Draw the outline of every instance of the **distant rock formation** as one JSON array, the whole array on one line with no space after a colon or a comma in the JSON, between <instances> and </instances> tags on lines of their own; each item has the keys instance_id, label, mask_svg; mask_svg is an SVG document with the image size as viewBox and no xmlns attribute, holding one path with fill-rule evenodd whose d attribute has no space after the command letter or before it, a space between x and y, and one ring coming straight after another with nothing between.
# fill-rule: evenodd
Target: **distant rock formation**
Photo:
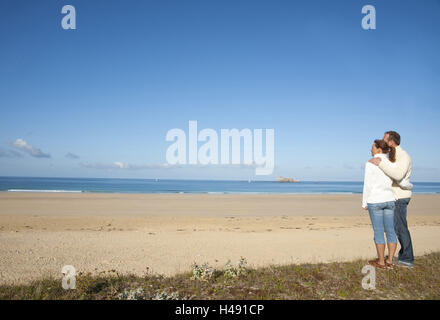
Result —
<instances>
[{"instance_id":1,"label":"distant rock formation","mask_svg":"<svg viewBox=\"0 0 440 320\"><path fill-rule=\"evenodd\" d=\"M277 179L278 182L283 182L298 183L301 181L299 180L298 180L291 178L287 178L279 176Z\"/></svg>"}]
</instances>

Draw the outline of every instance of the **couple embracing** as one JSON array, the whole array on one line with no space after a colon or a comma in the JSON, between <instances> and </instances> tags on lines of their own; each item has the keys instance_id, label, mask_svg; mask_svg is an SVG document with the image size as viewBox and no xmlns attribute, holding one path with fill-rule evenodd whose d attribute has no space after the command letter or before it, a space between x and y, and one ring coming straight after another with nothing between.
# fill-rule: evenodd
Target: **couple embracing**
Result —
<instances>
[{"instance_id":1,"label":"couple embracing","mask_svg":"<svg viewBox=\"0 0 440 320\"><path fill-rule=\"evenodd\" d=\"M368 262L378 268L385 269L394 267L393 259L397 246L397 239L401 247L399 252L397 266L413 267L414 258L411 238L407 223L407 207L410 201L413 187L409 180L411 173L412 164L411 159L407 152L400 147L400 135L394 131L387 131L382 140L374 140L371 151L373 158L368 161L365 166L365 172L362 207L369 212L374 232L374 237L378 258ZM388 256L385 257L385 243L388 248ZM386 233L386 243L384 235Z\"/></svg>"}]
</instances>

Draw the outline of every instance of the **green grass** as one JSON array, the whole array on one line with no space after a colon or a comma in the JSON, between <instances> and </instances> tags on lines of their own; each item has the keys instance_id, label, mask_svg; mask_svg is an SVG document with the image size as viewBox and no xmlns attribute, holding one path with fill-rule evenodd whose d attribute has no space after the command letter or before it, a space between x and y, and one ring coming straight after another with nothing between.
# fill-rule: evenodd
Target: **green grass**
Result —
<instances>
[{"instance_id":1,"label":"green grass","mask_svg":"<svg viewBox=\"0 0 440 320\"><path fill-rule=\"evenodd\" d=\"M361 283L364 276L361 272L362 268L367 262L363 260L344 263L310 264L275 266L247 270L244 274L234 277L228 277L223 270L214 270L211 277L205 281L192 278L193 274L189 272L170 277L154 275L139 276L119 274L115 271L105 272L98 275L80 274L76 277L76 290L63 290L61 284L61 277L57 279L51 278L32 282L25 285L0 285L0 299L119 299L123 291L140 290L135 298L148 299L167 299L171 298L190 299L330 299L440 299L440 253L432 253L416 259L414 268L410 269L397 267L393 270L376 269L376 290L363 290Z\"/></svg>"}]
</instances>

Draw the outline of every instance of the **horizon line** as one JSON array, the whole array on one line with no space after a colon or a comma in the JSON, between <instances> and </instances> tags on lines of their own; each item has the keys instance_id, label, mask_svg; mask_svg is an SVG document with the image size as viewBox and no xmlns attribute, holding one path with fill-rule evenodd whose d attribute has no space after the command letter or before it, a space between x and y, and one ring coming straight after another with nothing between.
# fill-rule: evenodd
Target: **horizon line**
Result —
<instances>
[{"instance_id":1,"label":"horizon line","mask_svg":"<svg viewBox=\"0 0 440 320\"><path fill-rule=\"evenodd\" d=\"M240 181L244 181L248 182L250 180L254 182L278 182L276 179L272 180L247 179L194 179L186 178L182 179L178 178L126 178L104 177L72 177L50 176L4 176L0 175L0 178L35 178L66 179L103 179L126 180L155 180L178 181L235 181L239 182ZM279 182L282 183L291 183L314 182L353 182L362 183L362 180L300 180L300 182ZM440 181L412 181L415 183L440 183Z\"/></svg>"}]
</instances>

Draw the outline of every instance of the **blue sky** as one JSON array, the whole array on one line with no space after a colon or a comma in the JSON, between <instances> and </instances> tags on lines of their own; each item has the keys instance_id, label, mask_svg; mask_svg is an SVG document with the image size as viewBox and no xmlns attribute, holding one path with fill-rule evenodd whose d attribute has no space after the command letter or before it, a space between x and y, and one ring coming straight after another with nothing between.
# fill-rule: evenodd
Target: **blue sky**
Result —
<instances>
[{"instance_id":1,"label":"blue sky","mask_svg":"<svg viewBox=\"0 0 440 320\"><path fill-rule=\"evenodd\" d=\"M39 1L1 0L0 8L0 175L70 177L182 178L213 179L272 179L279 175L308 180L362 180L363 163L368 159L372 141L383 136L385 130L396 130L402 135L402 146L413 156L413 181L440 181L440 125L440 1L328 1L191 1L127 1L45 0ZM180 128L188 132L188 120L197 120L199 129L270 128L275 129L275 169L273 175L254 177L254 168L208 167L161 168L170 142L165 141L167 130ZM362 7L367 4L375 5L377 18L376 30L361 29ZM63 30L61 8L68 4L76 6L77 30ZM112 167L115 162L144 167L140 169Z\"/></svg>"}]
</instances>

